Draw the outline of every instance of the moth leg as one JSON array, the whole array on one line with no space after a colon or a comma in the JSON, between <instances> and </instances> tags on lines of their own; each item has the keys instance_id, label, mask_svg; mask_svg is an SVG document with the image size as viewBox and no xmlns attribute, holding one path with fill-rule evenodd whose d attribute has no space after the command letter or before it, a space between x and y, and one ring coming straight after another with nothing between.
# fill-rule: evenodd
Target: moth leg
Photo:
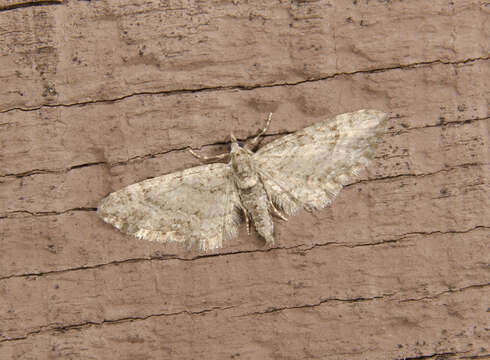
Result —
<instances>
[{"instance_id":1,"label":"moth leg","mask_svg":"<svg viewBox=\"0 0 490 360\"><path fill-rule=\"evenodd\" d=\"M288 220L275 206L272 202L272 201L269 200L271 208L276 216L285 221L289 221Z\"/></svg>"},{"instance_id":2,"label":"moth leg","mask_svg":"<svg viewBox=\"0 0 490 360\"><path fill-rule=\"evenodd\" d=\"M191 149L188 149L189 152L195 157L203 161L217 160L221 160L225 158L229 155L229 153L225 153L218 155L209 157L207 156L203 156L198 154Z\"/></svg>"},{"instance_id":3,"label":"moth leg","mask_svg":"<svg viewBox=\"0 0 490 360\"><path fill-rule=\"evenodd\" d=\"M254 148L257 144L260 138L268 129L270 125L272 117L272 113L269 113L268 119L266 124L264 128L249 142L246 144L246 148L249 149Z\"/></svg>"},{"instance_id":4,"label":"moth leg","mask_svg":"<svg viewBox=\"0 0 490 360\"><path fill-rule=\"evenodd\" d=\"M245 219L247 230L247 234L250 235L250 225L248 213L244 206L241 204L240 203L240 207L243 213Z\"/></svg>"},{"instance_id":5,"label":"moth leg","mask_svg":"<svg viewBox=\"0 0 490 360\"><path fill-rule=\"evenodd\" d=\"M281 219L285 221L289 221L288 220L275 206L269 194L266 189L266 195L270 206L274 214Z\"/></svg>"}]
</instances>

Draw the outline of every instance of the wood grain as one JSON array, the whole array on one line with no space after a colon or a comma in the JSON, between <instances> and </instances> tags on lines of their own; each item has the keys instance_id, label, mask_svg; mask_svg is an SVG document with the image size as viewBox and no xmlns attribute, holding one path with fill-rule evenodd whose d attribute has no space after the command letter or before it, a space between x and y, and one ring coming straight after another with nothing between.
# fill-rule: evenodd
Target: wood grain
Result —
<instances>
[{"instance_id":1,"label":"wood grain","mask_svg":"<svg viewBox=\"0 0 490 360\"><path fill-rule=\"evenodd\" d=\"M289 1L213 2L71 1L58 2L0 2L0 319L0 359L434 359L490 359L488 324L490 209L490 118L489 5L482 1ZM248 236L242 227L239 238L213 253L188 252L177 246L150 243L127 237L101 221L94 213L99 201L110 192L139 181L199 164L186 150L189 146L210 155L225 151L230 132L244 140L262 127L270 111L274 119L264 142L305 127L326 117L363 108L375 108L390 113L389 127L374 162L360 178L346 187L328 210L301 214L285 222L276 219L276 247L269 250L255 233Z\"/></svg>"}]
</instances>

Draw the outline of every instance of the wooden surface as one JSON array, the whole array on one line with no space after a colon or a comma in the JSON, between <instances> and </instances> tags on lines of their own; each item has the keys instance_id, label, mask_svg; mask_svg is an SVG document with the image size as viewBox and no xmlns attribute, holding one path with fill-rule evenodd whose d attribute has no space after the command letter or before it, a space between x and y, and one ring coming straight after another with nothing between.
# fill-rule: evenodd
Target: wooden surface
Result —
<instances>
[{"instance_id":1,"label":"wooden surface","mask_svg":"<svg viewBox=\"0 0 490 360\"><path fill-rule=\"evenodd\" d=\"M490 287L490 211L489 196L490 2L473 0L313 1L18 1L0 0L0 293L0 359L486 359L490 359L489 309ZM347 185L330 208L320 212L300 214L285 222L276 219L276 247L268 249L254 232L249 237L242 226L239 238L227 242L222 250L210 253L189 252L174 244L154 244L125 236L99 219L95 212L98 202L110 192L139 181L199 164L185 149L190 146L208 155L224 152L230 131L243 140L263 125L269 112L275 113L266 141L332 116L364 108L376 108L390 113L389 127L374 162L359 180Z\"/></svg>"}]
</instances>

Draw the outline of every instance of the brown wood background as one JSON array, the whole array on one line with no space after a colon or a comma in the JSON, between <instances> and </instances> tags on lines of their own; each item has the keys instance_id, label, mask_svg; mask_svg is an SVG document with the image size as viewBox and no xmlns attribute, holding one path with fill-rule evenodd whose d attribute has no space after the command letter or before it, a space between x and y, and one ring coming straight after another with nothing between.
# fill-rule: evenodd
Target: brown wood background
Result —
<instances>
[{"instance_id":1,"label":"brown wood background","mask_svg":"<svg viewBox=\"0 0 490 360\"><path fill-rule=\"evenodd\" d=\"M489 311L490 259L489 153L490 2L475 0L459 0L177 1L30 1L0 0L0 359L482 359L490 359ZM255 233L248 237L243 227L240 236L215 253L188 252L175 245L154 244L125 236L100 220L95 212L98 202L110 192L138 181L199 164L186 150L187 145L212 155L224 151L230 131L242 139L255 133L272 110L274 116L268 140L336 114L371 107L392 115L377 158L360 180L348 185L329 209L312 214L302 213L286 222L276 221L276 247L268 250Z\"/></svg>"}]
</instances>

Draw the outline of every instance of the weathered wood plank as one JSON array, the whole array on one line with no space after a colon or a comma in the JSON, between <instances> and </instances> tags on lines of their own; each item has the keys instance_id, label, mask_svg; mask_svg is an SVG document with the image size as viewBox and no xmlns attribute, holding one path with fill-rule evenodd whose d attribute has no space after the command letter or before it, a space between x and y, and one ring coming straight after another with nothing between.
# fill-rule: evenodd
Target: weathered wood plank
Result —
<instances>
[{"instance_id":1,"label":"weathered wood plank","mask_svg":"<svg viewBox=\"0 0 490 360\"><path fill-rule=\"evenodd\" d=\"M67 171L58 171L22 176L8 176L0 180L4 191L0 198L0 216L5 217L25 213L37 213L62 212L72 209L97 207L98 202L108 193L145 179L196 165L196 161L185 149L174 153L161 155L156 158L150 157L139 161L127 162L114 166L102 163L85 166ZM418 175L429 174L450 169L458 166L485 165L490 163L489 149L490 145L484 135L490 125L490 118L453 125L430 127L397 133L386 133L376 159L369 169L368 179L374 179L406 175Z\"/></svg>"},{"instance_id":2,"label":"weathered wood plank","mask_svg":"<svg viewBox=\"0 0 490 360\"><path fill-rule=\"evenodd\" d=\"M400 118L391 120L392 131L437 125L447 122L489 118L490 91L486 79L490 78L490 61L476 61L467 64L447 65L442 64L411 69L345 76L323 81L305 83L295 86L283 86L246 91L232 90L180 94L171 96L155 95L134 96L114 103L100 103L69 107L44 108L34 111L12 111L1 116L3 124L0 128L4 145L1 155L0 175L21 174L43 171L62 171L74 166L102 162L112 163L140 157L146 157L190 146L197 147L227 140L231 132L242 138L253 134L264 122L268 112L274 112L270 133L293 131L330 116L363 108L376 108L390 112ZM421 82L425 86L418 91L413 91Z\"/></svg>"},{"instance_id":3,"label":"weathered wood plank","mask_svg":"<svg viewBox=\"0 0 490 360\"><path fill-rule=\"evenodd\" d=\"M441 170L431 175L405 176L363 182L346 187L330 209L312 214L304 213L291 218L287 223L276 221L276 232L279 245L288 247L298 244L311 244L331 241L340 242L368 243L398 237L403 234L414 232L461 231L481 225L490 225L489 194L488 183L489 165L465 165ZM147 257L159 252L185 255L188 251L178 246L144 242L124 235L100 220L93 211L81 210L59 214L33 215L18 212L0 220L3 230L1 259L0 264L2 277L25 273L33 273L87 266L124 259ZM250 237L243 232L239 238L228 242L223 252L259 248L264 244L253 233ZM74 193L71 197L75 203L94 194L88 206L95 206L99 198L97 190L86 190ZM88 173L87 178L98 178L97 173ZM57 201L63 205L63 193ZM35 197L27 197L28 203L30 198L35 203ZM49 194L45 201L49 207ZM58 203L53 198L51 205ZM37 201L44 201L39 197Z\"/></svg>"},{"instance_id":4,"label":"weathered wood plank","mask_svg":"<svg viewBox=\"0 0 490 360\"><path fill-rule=\"evenodd\" d=\"M0 277L0 358L17 359L198 359L475 359L489 358L488 312L490 204L490 117L489 5L481 1L380 1L360 0L322 1L176 1L142 2L28 1L0 0ZM346 187L332 206L321 212L299 214L286 222L276 221L276 248L266 249L258 236L242 234L216 253L187 252L176 245L153 244L128 237L98 219L94 211L100 199L112 191L138 181L198 164L185 150L188 145L208 153L224 152L230 131L242 139L256 132L270 111L275 114L267 141L333 115L362 108L375 108L391 112L389 129L373 164L359 180Z\"/></svg>"},{"instance_id":5,"label":"weathered wood plank","mask_svg":"<svg viewBox=\"0 0 490 360\"><path fill-rule=\"evenodd\" d=\"M0 47L4 56L0 57L0 76L3 85L0 92L0 111L16 108L33 108L46 104L70 104L120 98L137 93L174 91L233 86L253 86L278 83L291 83L331 76L335 74L429 62L453 62L488 57L490 46L488 38L482 35L489 32L489 17L484 3L478 0L451 2L445 0L387 1L372 2L345 0L335 2L321 1L231 1L180 1L152 2L137 0L126 2L114 0L101 2L68 1L62 6L32 7L5 11L0 18Z\"/></svg>"},{"instance_id":6,"label":"weathered wood plank","mask_svg":"<svg viewBox=\"0 0 490 360\"><path fill-rule=\"evenodd\" d=\"M56 358L113 358L123 359L164 358L180 359L205 358L212 354L213 359L308 359L312 358L333 359L403 359L407 358L454 359L488 354L487 304L480 299L490 294L487 286L462 289L442 293L431 298L414 299L410 301L399 301L387 295L371 299L333 300L304 304L281 309L270 309L267 313L245 314L239 315L240 306L230 309L217 309L194 314L186 311L174 314L154 314L142 319L129 319L119 322L102 321L98 324L86 324L56 332L47 331L32 335L25 339L0 343L1 350L11 359L35 359L40 354ZM255 290L251 288L246 297ZM235 270L234 274L243 273Z\"/></svg>"},{"instance_id":7,"label":"weathered wood plank","mask_svg":"<svg viewBox=\"0 0 490 360\"><path fill-rule=\"evenodd\" d=\"M191 261L158 259L160 250L165 252L165 246L125 240L123 235L112 233L101 224L94 225L94 216L69 214L50 217L31 217L17 223L26 230L44 220L48 225L37 226L31 238L23 236L32 255L12 243L4 250L12 257L3 263L15 271L31 266L56 270L60 263L73 270L35 276L16 276L1 280L3 313L11 309L16 316L4 319L0 332L20 334L46 327L51 323L62 324L97 321L116 310L110 317L143 316L138 311L149 306L168 306L151 312L174 312L190 304L190 289L197 292L192 311L198 311L203 302L212 307L235 306L251 288L261 294L256 306L280 306L283 297L274 284L307 277L313 292L323 291L312 283L319 281L327 287L340 280L332 296L341 298L366 297L385 293L397 293L426 295L449 288L489 282L488 272L482 271L490 256L485 249L488 245L488 187L484 187L467 173L476 171L470 167L428 176L403 178L393 182L370 182L348 188L338 201L338 206L312 216L301 216L277 227L278 246L285 250L260 251L259 240L243 235L235 246L225 250L240 253L199 259ZM130 261L91 268L90 261L104 257L110 262L115 247L118 255L126 253ZM428 191L429 183L446 183L447 194L441 195L439 187ZM44 293L44 300L33 306L33 300L37 293ZM77 318L81 314L97 314L97 319ZM17 239L7 226L6 238ZM118 313L115 299L121 299L123 306ZM27 329L19 328L18 317L22 318ZM76 291L80 286L87 289L83 295ZM88 311L90 301L95 301L94 310ZM426 280L419 279L421 273L430 274ZM105 303L103 315L96 312ZM244 286L246 278L255 283ZM300 301L296 293L290 301ZM38 324L30 327L28 319ZM386 246L369 246L385 242ZM394 254L383 253L393 248ZM362 278L351 279L352 273ZM379 198L371 198L370 194L377 194ZM249 294L247 304L253 303ZM79 306L86 309L80 313ZM450 285L452 281L460 285Z\"/></svg>"}]
</instances>

